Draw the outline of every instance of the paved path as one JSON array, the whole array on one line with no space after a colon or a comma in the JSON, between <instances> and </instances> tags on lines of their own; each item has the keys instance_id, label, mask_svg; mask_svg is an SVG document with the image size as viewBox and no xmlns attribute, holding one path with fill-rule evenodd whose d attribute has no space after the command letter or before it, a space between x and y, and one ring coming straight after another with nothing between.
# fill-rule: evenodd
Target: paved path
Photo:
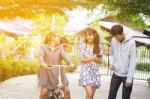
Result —
<instances>
[{"instance_id":1,"label":"paved path","mask_svg":"<svg viewBox=\"0 0 150 99\"><path fill-rule=\"evenodd\" d=\"M0 83L0 99L38 99L39 95L40 88L36 85L38 84L37 77L36 75L30 75L28 76L24 76L12 78L2 83ZM148 86L147 82L141 81L136 81L135 80L133 89L132 98L130 99L150 99L150 88ZM67 74L68 77L70 82L70 87L72 98L73 99L85 99L84 89L83 88L78 86L78 82L79 74L75 73L76 74ZM101 88L96 91L95 98L93 99L107 99L109 86L110 81L110 77L106 76L102 76L102 84ZM118 94L118 98L116 99L121 99L121 89L120 89Z\"/></svg>"}]
</instances>

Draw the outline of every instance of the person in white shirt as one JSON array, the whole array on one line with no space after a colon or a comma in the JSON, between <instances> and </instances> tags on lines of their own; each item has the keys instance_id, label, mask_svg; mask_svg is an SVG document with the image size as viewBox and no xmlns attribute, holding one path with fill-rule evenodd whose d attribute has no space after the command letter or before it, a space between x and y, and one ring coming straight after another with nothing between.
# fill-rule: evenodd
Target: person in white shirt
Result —
<instances>
[{"instance_id":1,"label":"person in white shirt","mask_svg":"<svg viewBox=\"0 0 150 99\"><path fill-rule=\"evenodd\" d=\"M110 68L113 72L113 74L111 80L109 94L108 99L116 99L117 93L118 90L121 84L122 82L123 84L122 95L122 99L130 99L130 97L132 90L133 82L133 78L135 70L136 62L136 45L134 40L129 36L123 33L123 26L119 25L114 25L111 29L111 34L113 37L111 41L110 56Z\"/></svg>"}]
</instances>

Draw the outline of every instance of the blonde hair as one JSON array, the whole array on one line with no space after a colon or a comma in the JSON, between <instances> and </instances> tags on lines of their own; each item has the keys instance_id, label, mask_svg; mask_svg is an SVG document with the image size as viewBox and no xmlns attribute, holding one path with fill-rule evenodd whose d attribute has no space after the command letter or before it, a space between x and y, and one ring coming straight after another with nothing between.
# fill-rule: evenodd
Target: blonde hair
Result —
<instances>
[{"instance_id":1,"label":"blonde hair","mask_svg":"<svg viewBox=\"0 0 150 99\"><path fill-rule=\"evenodd\" d=\"M49 44L51 42L52 38L56 36L57 34L54 32L49 32L45 37L44 44Z\"/></svg>"}]
</instances>

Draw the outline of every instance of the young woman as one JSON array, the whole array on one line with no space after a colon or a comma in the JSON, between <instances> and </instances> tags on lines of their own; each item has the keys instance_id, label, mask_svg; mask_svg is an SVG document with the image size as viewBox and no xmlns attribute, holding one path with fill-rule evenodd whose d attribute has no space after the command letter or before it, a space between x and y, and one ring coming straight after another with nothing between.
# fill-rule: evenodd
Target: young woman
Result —
<instances>
[{"instance_id":1,"label":"young woman","mask_svg":"<svg viewBox=\"0 0 150 99\"><path fill-rule=\"evenodd\" d=\"M97 32L95 32L97 31L91 28L87 28L87 30L86 28L84 32L85 34L85 39L84 43L80 45L80 55L81 65L81 69L79 81L79 85L84 87L86 92L86 99L93 99L96 89L100 87L101 83L100 80L100 76L98 64L101 63L102 59L101 55L101 51L102 51L99 45L100 41L99 43L99 36Z\"/></svg>"},{"instance_id":2,"label":"young woman","mask_svg":"<svg viewBox=\"0 0 150 99\"><path fill-rule=\"evenodd\" d=\"M60 45L60 37L56 34L52 32L48 34L47 34L45 38L45 44L42 45L39 53L39 60L41 65L39 73L39 84L41 88L40 99L47 99L48 93L48 89L55 89L57 88L58 80L58 67L56 67L52 69L48 66L55 65L59 65L61 64L61 60L64 59L65 59L65 61L73 67L72 62L68 56L66 54L64 50L62 45ZM70 95L68 85L69 83L67 78L63 70L63 68L61 68L61 77L62 82L65 87L64 88L65 99L70 99Z\"/></svg>"}]
</instances>

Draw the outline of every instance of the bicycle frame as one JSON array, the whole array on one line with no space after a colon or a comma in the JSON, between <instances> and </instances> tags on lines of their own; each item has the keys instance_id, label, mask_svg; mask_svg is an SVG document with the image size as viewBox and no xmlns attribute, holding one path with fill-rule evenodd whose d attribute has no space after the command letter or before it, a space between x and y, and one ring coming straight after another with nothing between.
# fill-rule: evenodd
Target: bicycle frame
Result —
<instances>
[{"instance_id":1,"label":"bicycle frame","mask_svg":"<svg viewBox=\"0 0 150 99\"><path fill-rule=\"evenodd\" d=\"M63 84L61 78L61 67L65 67L69 65L51 65L48 67L52 67L49 69L55 69L53 68L58 67L58 86L57 84L58 90L56 90L60 93L58 95L62 94L61 95L61 96L57 98L56 94L55 96L54 93L52 93L56 91L51 92L53 91L51 91L50 95L51 93L51 97L52 95L55 99L63 99L64 97L64 93L62 92L62 88ZM49 96L49 95L48 94L48 96ZM60 97L61 97L62 98L60 98Z\"/></svg>"}]
</instances>

